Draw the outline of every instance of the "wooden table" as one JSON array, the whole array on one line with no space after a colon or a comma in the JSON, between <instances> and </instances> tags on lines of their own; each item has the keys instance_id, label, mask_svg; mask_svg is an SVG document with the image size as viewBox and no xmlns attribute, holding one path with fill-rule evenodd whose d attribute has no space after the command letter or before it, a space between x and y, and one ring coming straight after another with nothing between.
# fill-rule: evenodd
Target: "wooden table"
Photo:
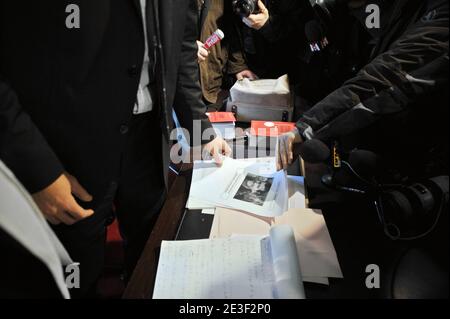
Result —
<instances>
[{"instance_id":1,"label":"wooden table","mask_svg":"<svg viewBox=\"0 0 450 319\"><path fill-rule=\"evenodd\" d=\"M163 240L174 240L178 229L184 215L191 177L191 172L190 167L185 167L186 170L181 170L180 175L171 174L172 181L165 204L151 233L138 263L126 289L123 296L124 299L150 299L152 296L156 274L161 243Z\"/></svg>"}]
</instances>

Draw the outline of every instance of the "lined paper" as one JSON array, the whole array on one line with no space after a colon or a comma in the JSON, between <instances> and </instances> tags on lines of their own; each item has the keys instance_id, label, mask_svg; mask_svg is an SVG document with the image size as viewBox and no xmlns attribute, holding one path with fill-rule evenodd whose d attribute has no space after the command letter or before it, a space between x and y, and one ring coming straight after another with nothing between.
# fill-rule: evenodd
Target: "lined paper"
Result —
<instances>
[{"instance_id":1,"label":"lined paper","mask_svg":"<svg viewBox=\"0 0 450 319\"><path fill-rule=\"evenodd\" d=\"M295 244L295 238L292 228L284 225L272 228L270 237L254 236L242 236L223 239L218 239L183 241L166 241L162 243L160 258L153 297L155 299L243 299L304 298L304 292Z\"/></svg>"},{"instance_id":2,"label":"lined paper","mask_svg":"<svg viewBox=\"0 0 450 319\"><path fill-rule=\"evenodd\" d=\"M235 298L264 299L273 298L273 275L270 257L267 253L260 236L235 239L222 239L172 242L163 241L153 299L226 299Z\"/></svg>"}]
</instances>

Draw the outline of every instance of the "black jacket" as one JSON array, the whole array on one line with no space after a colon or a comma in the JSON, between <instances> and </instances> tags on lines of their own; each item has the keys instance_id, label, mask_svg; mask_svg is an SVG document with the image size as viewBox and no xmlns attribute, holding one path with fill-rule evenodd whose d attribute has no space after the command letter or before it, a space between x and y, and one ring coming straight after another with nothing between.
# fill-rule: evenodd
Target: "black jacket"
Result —
<instances>
[{"instance_id":1,"label":"black jacket","mask_svg":"<svg viewBox=\"0 0 450 319\"><path fill-rule=\"evenodd\" d=\"M242 31L244 41L243 46L248 59L250 69L263 78L275 78L289 73L294 81L298 78L298 74L293 74L299 69L293 66L301 61L298 56L304 54L308 46L305 35L305 23L313 19L313 12L309 0L263 0L270 14L269 19L263 27L259 30L252 30L243 24Z\"/></svg>"},{"instance_id":2,"label":"black jacket","mask_svg":"<svg viewBox=\"0 0 450 319\"><path fill-rule=\"evenodd\" d=\"M379 150L404 159L403 155L413 158L419 153L427 152L422 147L434 148L439 144L448 144L447 133L442 134L443 129L448 127L448 79L449 23L448 0L398 0L393 3L387 25L382 28L380 37L373 50L372 56L357 74L303 115L297 125L303 135L329 141L352 135L359 135L366 129L371 128L370 135Z\"/></svg>"},{"instance_id":3,"label":"black jacket","mask_svg":"<svg viewBox=\"0 0 450 319\"><path fill-rule=\"evenodd\" d=\"M204 43L218 28L225 33L225 38L209 50L209 56L207 60L199 64L200 72L200 77L204 99L209 103L215 104L218 103L221 107L223 96L223 90L227 90L234 84L235 74L248 69L240 44L238 29L238 20L232 10L231 1L219 0L205 0L201 7L201 11L199 19L200 41Z\"/></svg>"},{"instance_id":4,"label":"black jacket","mask_svg":"<svg viewBox=\"0 0 450 319\"><path fill-rule=\"evenodd\" d=\"M24 9L24 4L13 0L0 0L0 157L31 193L41 190L50 184L65 170L76 176L94 196L102 195L118 170L121 150L134 105L144 53L144 36L139 0L50 0L29 2ZM192 132L193 120L200 120L205 128L210 125L204 113L205 107L201 99L196 58L197 22L197 0L148 1L148 24L157 29L155 18L152 14L152 1L158 4L160 32L155 31L156 41L150 38L150 56L156 60L152 84L156 111L159 115L163 134L167 145L169 133L172 127L172 105L177 113L182 126ZM81 11L81 29L67 29L65 22L67 17L66 8L70 4L77 4ZM162 136L155 136L144 147L151 147L154 141L160 140Z\"/></svg>"}]
</instances>

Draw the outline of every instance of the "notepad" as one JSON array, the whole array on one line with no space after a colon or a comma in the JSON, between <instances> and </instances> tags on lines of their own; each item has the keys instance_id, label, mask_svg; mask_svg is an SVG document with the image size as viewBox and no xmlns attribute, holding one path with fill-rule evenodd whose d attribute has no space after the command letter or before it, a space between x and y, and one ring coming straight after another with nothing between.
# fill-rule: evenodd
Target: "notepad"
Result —
<instances>
[{"instance_id":1,"label":"notepad","mask_svg":"<svg viewBox=\"0 0 450 319\"><path fill-rule=\"evenodd\" d=\"M265 237L257 236L241 236L223 239L196 240L190 241L164 241L162 244L153 298L158 299L301 299L305 297L293 231L291 227L286 225L281 225L271 229L269 236Z\"/></svg>"}]
</instances>

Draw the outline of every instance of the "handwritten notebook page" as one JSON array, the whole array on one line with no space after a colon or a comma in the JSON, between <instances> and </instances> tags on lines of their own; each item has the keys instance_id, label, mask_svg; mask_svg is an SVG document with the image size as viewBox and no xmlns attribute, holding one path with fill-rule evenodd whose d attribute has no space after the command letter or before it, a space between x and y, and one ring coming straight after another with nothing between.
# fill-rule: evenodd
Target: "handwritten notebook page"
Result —
<instances>
[{"instance_id":1,"label":"handwritten notebook page","mask_svg":"<svg viewBox=\"0 0 450 319\"><path fill-rule=\"evenodd\" d=\"M264 241L258 236L236 239L221 239L171 242L163 241L153 298L158 299L265 299L273 298L273 272L269 252Z\"/></svg>"}]
</instances>

